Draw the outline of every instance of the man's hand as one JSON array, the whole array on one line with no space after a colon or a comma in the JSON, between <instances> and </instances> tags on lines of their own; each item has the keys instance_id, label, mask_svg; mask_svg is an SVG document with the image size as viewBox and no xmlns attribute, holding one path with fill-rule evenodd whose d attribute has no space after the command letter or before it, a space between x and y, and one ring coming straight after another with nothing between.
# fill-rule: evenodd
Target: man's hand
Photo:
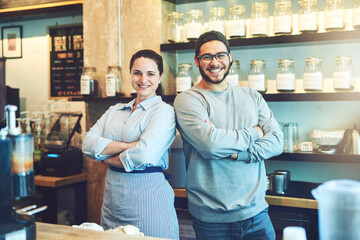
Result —
<instances>
[{"instance_id":1,"label":"man's hand","mask_svg":"<svg viewBox=\"0 0 360 240\"><path fill-rule=\"evenodd\" d=\"M119 155L115 155L117 156L113 156L108 158L102 161L106 164L106 165L110 167L111 166L117 167L119 168L123 168L123 165L121 161L120 160Z\"/></svg>"},{"instance_id":2,"label":"man's hand","mask_svg":"<svg viewBox=\"0 0 360 240\"><path fill-rule=\"evenodd\" d=\"M258 139L262 138L264 135L264 133L262 129L258 126L253 126L253 128L257 131L259 136Z\"/></svg>"}]
</instances>

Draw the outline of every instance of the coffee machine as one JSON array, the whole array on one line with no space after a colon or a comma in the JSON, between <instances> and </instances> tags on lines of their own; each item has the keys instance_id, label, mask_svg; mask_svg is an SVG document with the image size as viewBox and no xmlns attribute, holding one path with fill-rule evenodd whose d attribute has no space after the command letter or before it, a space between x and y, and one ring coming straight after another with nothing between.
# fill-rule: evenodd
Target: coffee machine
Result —
<instances>
[{"instance_id":1,"label":"coffee machine","mask_svg":"<svg viewBox=\"0 0 360 240\"><path fill-rule=\"evenodd\" d=\"M12 105L5 105L6 127L0 130L0 211L1 215L0 220L0 240L14 239L35 240L36 236L36 228L34 220L34 214L44 210L48 207L44 206L39 208L35 205L28 206L17 210L12 204L17 200L34 195L35 191L33 164L34 139L32 134L21 134L20 128L16 127L16 115L17 107Z\"/></svg>"}]
</instances>

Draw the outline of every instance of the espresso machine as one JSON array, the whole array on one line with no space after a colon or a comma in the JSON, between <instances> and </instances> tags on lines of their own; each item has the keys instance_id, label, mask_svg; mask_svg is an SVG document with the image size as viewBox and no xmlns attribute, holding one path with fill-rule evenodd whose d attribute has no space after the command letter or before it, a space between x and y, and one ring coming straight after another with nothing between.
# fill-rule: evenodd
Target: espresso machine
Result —
<instances>
[{"instance_id":1,"label":"espresso machine","mask_svg":"<svg viewBox=\"0 0 360 240\"><path fill-rule=\"evenodd\" d=\"M39 208L35 205L28 206L23 208L17 209L13 205L14 202L23 198L29 197L35 194L33 163L34 139L32 134L21 134L20 128L16 127L16 115L17 107L12 105L5 105L6 126L0 130L0 211L1 215L0 220L0 240L14 239L21 240L36 240L36 228L34 220L34 214L46 209L48 207L44 206Z\"/></svg>"}]
</instances>

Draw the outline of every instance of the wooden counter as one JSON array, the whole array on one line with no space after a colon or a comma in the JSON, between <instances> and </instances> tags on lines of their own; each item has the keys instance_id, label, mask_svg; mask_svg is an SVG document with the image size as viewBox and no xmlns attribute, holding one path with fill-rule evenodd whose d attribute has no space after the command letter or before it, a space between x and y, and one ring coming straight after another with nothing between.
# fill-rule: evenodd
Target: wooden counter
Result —
<instances>
[{"instance_id":1,"label":"wooden counter","mask_svg":"<svg viewBox=\"0 0 360 240\"><path fill-rule=\"evenodd\" d=\"M313 199L299 198L292 197L280 196L266 195L266 197L265 198L269 205L279 206L290 207L303 208L312 209L316 209L318 208L317 203L317 201ZM183 198L187 198L187 194L185 189L174 189L175 195L176 197Z\"/></svg>"},{"instance_id":2,"label":"wooden counter","mask_svg":"<svg viewBox=\"0 0 360 240\"><path fill-rule=\"evenodd\" d=\"M87 176L85 172L82 173L73 175L72 175L65 177L54 177L50 176L36 175L35 178L35 186L47 187L51 187L55 188L64 186L69 185L74 183L83 182L87 180Z\"/></svg>"},{"instance_id":3,"label":"wooden counter","mask_svg":"<svg viewBox=\"0 0 360 240\"><path fill-rule=\"evenodd\" d=\"M102 240L126 240L155 240L161 238L145 237L127 235L119 233L104 232L85 229L74 228L69 226L60 225L43 223L37 222L36 225L36 233L37 235L36 240L87 240L91 239Z\"/></svg>"}]
</instances>

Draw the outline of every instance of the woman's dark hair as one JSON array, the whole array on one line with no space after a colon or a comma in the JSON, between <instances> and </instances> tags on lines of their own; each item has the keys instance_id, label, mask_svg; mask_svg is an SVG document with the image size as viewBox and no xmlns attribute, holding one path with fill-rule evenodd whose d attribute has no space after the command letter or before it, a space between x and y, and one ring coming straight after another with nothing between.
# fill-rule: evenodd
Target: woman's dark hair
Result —
<instances>
[{"instance_id":1,"label":"woman's dark hair","mask_svg":"<svg viewBox=\"0 0 360 240\"><path fill-rule=\"evenodd\" d=\"M163 72L163 60L161 56L162 55L160 55L154 51L149 49L145 49L137 52L133 55L130 61L130 73L135 60L142 57L151 59L155 61L158 67L158 69L160 73L160 76Z\"/></svg>"}]
</instances>

